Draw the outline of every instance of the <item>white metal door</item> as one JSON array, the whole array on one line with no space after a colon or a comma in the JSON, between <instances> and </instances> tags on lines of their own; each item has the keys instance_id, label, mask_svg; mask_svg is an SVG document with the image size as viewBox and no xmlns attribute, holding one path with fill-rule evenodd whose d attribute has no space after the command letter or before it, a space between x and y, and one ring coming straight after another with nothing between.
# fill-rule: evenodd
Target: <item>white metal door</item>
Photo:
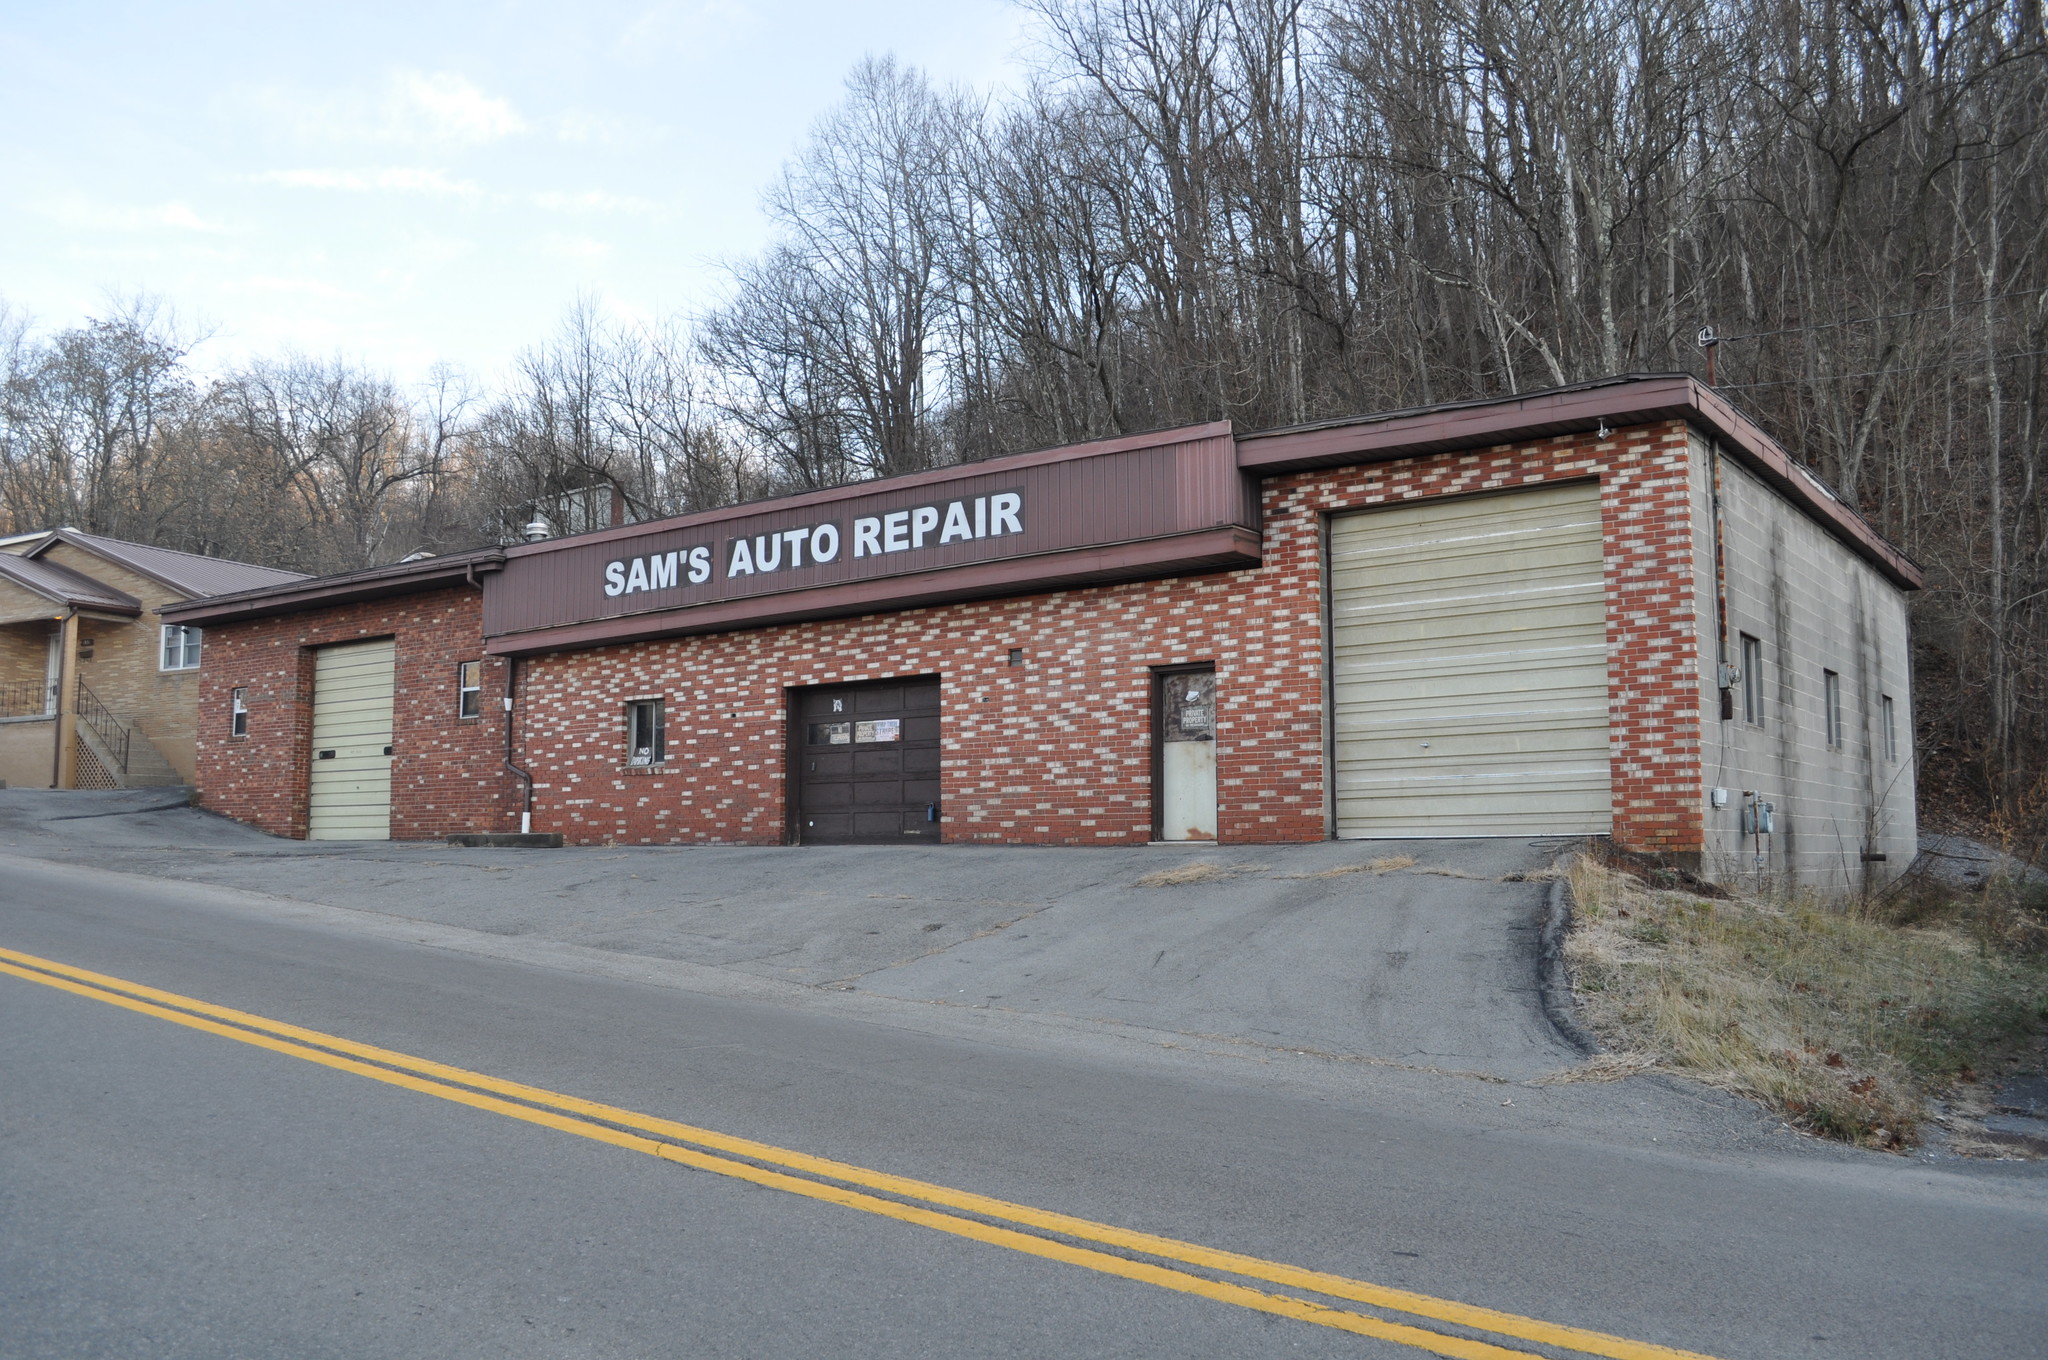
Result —
<instances>
[{"instance_id":1,"label":"white metal door","mask_svg":"<svg viewBox=\"0 0 2048 1360\"><path fill-rule=\"evenodd\" d=\"M1341 837L1430 837L1605 833L1611 826L1605 597L1598 485L1586 481L1496 495L1442 498L1345 515L1330 522L1335 813Z\"/></svg>"},{"instance_id":2,"label":"white metal door","mask_svg":"<svg viewBox=\"0 0 2048 1360\"><path fill-rule=\"evenodd\" d=\"M1214 841L1217 835L1215 712L1216 691L1214 670L1172 672L1159 677L1160 789L1159 835L1166 841Z\"/></svg>"},{"instance_id":3,"label":"white metal door","mask_svg":"<svg viewBox=\"0 0 2048 1360\"><path fill-rule=\"evenodd\" d=\"M316 653L312 745L309 839L389 839L395 648L391 639L320 648Z\"/></svg>"}]
</instances>

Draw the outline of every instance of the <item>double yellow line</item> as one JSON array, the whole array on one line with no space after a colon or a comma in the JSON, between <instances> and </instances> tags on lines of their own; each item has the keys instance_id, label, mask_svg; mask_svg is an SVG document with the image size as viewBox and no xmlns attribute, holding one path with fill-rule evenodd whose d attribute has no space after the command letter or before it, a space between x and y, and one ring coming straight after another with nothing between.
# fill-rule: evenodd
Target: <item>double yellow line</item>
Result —
<instances>
[{"instance_id":1,"label":"double yellow line","mask_svg":"<svg viewBox=\"0 0 2048 1360\"><path fill-rule=\"evenodd\" d=\"M1 973L395 1086L744 1181L1119 1277L1465 1360L1530 1355L1469 1333L1529 1342L1613 1360L1711 1360L1699 1354L1446 1300L1108 1225L839 1162L506 1080L304 1028L0 947ZM1449 1332L1250 1287L1242 1279L1277 1285L1457 1328Z\"/></svg>"}]
</instances>

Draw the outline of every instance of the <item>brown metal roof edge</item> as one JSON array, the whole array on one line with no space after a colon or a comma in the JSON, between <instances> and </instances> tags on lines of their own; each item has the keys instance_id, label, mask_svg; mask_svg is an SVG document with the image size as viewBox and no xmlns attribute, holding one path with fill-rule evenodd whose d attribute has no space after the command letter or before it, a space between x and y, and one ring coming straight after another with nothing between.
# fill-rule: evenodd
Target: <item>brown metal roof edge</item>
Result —
<instances>
[{"instance_id":1,"label":"brown metal roof edge","mask_svg":"<svg viewBox=\"0 0 2048 1360\"><path fill-rule=\"evenodd\" d=\"M233 559L217 558L144 544L129 544L125 541L88 533L69 526L48 530L43 542L21 555L37 561L51 547L60 542L113 563L170 589L189 594L193 588L189 582L172 579L145 561L119 551L120 547L135 546L211 564L219 564L273 572L297 580L307 579L306 574L275 568L267 568Z\"/></svg>"},{"instance_id":2,"label":"brown metal roof edge","mask_svg":"<svg viewBox=\"0 0 2048 1360\"><path fill-rule=\"evenodd\" d=\"M487 637L485 651L494 655L524 655L695 634L736 631L788 623L889 612L982 599L1018 597L1083 586L1258 566L1262 556L1262 535L1241 526L1222 526L1160 537L1042 553L727 600ZM1060 563L1060 569L1047 574L1048 561ZM944 576L943 585L929 578Z\"/></svg>"},{"instance_id":3,"label":"brown metal roof edge","mask_svg":"<svg viewBox=\"0 0 2048 1360\"><path fill-rule=\"evenodd\" d=\"M475 577L503 569L504 549L493 547L323 577L311 577L234 594L200 598L163 606L158 613L167 621L195 625L214 625L273 616L370 599L416 593L475 581Z\"/></svg>"},{"instance_id":4,"label":"brown metal roof edge","mask_svg":"<svg viewBox=\"0 0 2048 1360\"><path fill-rule=\"evenodd\" d=\"M143 612L141 602L135 597L68 567L38 559L0 553L0 574L16 584L63 605L109 613L138 616ZM37 579L41 573L79 583L81 588L58 594L47 582Z\"/></svg>"},{"instance_id":5,"label":"brown metal roof edge","mask_svg":"<svg viewBox=\"0 0 2048 1360\"><path fill-rule=\"evenodd\" d=\"M940 484L1003 471L1103 456L1138 449L1234 437L1234 425L1222 420L998 456L918 472L847 483L834 487L761 499L687 514L549 539L539 543L510 545L505 550L509 558L547 553L568 546L582 546L740 518L776 510L801 508L885 491Z\"/></svg>"},{"instance_id":6,"label":"brown metal roof edge","mask_svg":"<svg viewBox=\"0 0 2048 1360\"><path fill-rule=\"evenodd\" d=\"M1634 374L1502 398L1472 400L1243 435L1238 438L1239 466L1245 472L1261 475L1509 444L1594 429L1603 423L1615 426L1681 419L1722 440L1740 461L1903 588L1920 590L1926 582L1922 570L1816 476L1796 463L1783 448L1728 400L1687 374Z\"/></svg>"}]
</instances>

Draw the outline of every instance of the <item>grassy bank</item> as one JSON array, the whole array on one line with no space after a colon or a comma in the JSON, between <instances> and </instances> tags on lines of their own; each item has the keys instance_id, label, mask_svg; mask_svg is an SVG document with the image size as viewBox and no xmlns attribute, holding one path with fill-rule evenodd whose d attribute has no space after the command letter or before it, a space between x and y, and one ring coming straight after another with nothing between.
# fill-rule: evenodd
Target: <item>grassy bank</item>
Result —
<instances>
[{"instance_id":1,"label":"grassy bank","mask_svg":"<svg viewBox=\"0 0 2048 1360\"><path fill-rule=\"evenodd\" d=\"M1622 1063L1666 1068L1763 1101L1800 1127L1867 1146L1902 1147L1914 1142L1931 1098L2038 1049L2048 1022L2048 914L2009 884L1975 893L1924 887L1869 902L1806 895L1716 898L1654 886L1623 870L1582 856L1571 871L1576 921L1565 952L1582 1016Z\"/></svg>"}]
</instances>

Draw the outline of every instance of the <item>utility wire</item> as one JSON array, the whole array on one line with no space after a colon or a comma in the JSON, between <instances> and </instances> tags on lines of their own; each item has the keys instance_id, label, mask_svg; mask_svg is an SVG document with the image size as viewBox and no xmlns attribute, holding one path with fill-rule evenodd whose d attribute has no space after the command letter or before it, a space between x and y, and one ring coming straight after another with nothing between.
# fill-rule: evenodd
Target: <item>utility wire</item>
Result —
<instances>
[{"instance_id":1,"label":"utility wire","mask_svg":"<svg viewBox=\"0 0 2048 1360\"><path fill-rule=\"evenodd\" d=\"M1731 390L1812 383L1878 376L1937 368L1954 367L1985 362L1984 356L1965 356L1954 360L1938 361L1909 366L1839 374L1825 374L1810 378L1799 378L1741 383L1717 383L1714 390ZM2034 350L1991 356L1994 363L2013 359L2048 355L2048 350Z\"/></svg>"},{"instance_id":2,"label":"utility wire","mask_svg":"<svg viewBox=\"0 0 2048 1360\"><path fill-rule=\"evenodd\" d=\"M2020 297L2035 297L2040 290L2024 289L1979 299L1972 299L1911 310L1840 321L1788 327L1758 332L1716 337L1716 344L1800 332L1838 328L1875 321L1901 318L1973 306Z\"/></svg>"}]
</instances>

